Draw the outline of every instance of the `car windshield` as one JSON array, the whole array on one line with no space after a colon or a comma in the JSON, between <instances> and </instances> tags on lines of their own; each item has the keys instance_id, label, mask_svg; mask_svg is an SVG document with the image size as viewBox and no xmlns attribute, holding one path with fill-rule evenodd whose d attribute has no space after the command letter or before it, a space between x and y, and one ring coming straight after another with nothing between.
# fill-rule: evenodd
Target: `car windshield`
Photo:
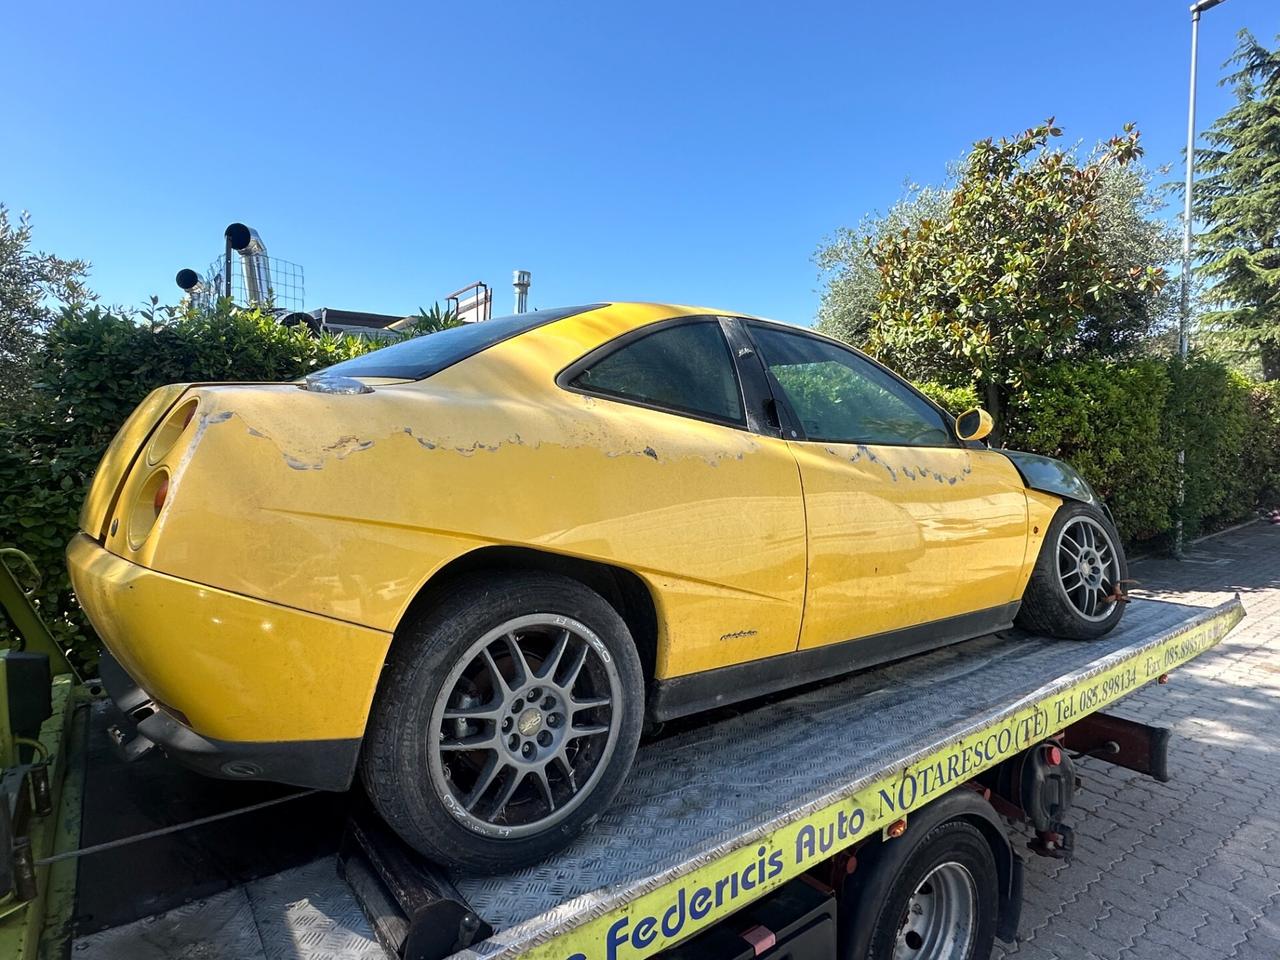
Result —
<instances>
[{"instance_id":1,"label":"car windshield","mask_svg":"<svg viewBox=\"0 0 1280 960\"><path fill-rule=\"evenodd\" d=\"M325 368L318 375L421 380L503 341L522 334L550 322L599 308L603 303L534 311L472 323L409 339Z\"/></svg>"}]
</instances>

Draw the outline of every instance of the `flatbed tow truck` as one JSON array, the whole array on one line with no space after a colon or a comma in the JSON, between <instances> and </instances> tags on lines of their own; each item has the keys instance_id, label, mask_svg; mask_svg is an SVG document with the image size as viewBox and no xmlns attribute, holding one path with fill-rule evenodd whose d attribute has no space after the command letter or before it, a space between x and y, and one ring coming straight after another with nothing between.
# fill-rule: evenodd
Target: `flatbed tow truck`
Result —
<instances>
[{"instance_id":1,"label":"flatbed tow truck","mask_svg":"<svg viewBox=\"0 0 1280 960\"><path fill-rule=\"evenodd\" d=\"M625 958L743 958L986 957L992 936L1012 942L1019 926L1023 855L1071 856L1070 802L1085 756L1168 780L1169 731L1108 715L1104 708L1214 647L1245 614L1238 598L1211 608L1146 599L1133 599L1117 631L1095 642L1059 641L1014 631L980 638L774 698L723 710L650 734L616 803L571 847L539 864L502 876L448 875L400 844L357 796L227 792L249 786L194 779L199 797L222 796L214 812L157 783L128 786L134 770L172 768L163 758L130 766L99 749L110 711L97 683L54 677L52 714L41 729L39 750L8 738L5 817L0 822L0 953L1 958L141 958L158 957L445 958L457 960L621 960ZM217 876L145 894L139 888L156 860L196 873L215 859ZM104 887L134 913L102 909Z\"/></svg>"}]
</instances>

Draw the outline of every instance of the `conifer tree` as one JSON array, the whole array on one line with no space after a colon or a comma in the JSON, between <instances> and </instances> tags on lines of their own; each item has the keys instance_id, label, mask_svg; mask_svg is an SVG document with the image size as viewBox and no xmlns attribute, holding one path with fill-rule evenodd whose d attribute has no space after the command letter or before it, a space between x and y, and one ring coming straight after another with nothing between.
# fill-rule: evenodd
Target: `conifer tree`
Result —
<instances>
[{"instance_id":1,"label":"conifer tree","mask_svg":"<svg viewBox=\"0 0 1280 960\"><path fill-rule=\"evenodd\" d=\"M1230 64L1238 68L1223 81L1233 86L1237 102L1213 124L1205 136L1210 146L1196 152L1201 174L1196 186L1195 213L1203 225L1196 250L1207 309L1201 321L1211 340L1252 356L1255 352L1265 380L1280 380L1280 50L1267 49L1245 29Z\"/></svg>"}]
</instances>

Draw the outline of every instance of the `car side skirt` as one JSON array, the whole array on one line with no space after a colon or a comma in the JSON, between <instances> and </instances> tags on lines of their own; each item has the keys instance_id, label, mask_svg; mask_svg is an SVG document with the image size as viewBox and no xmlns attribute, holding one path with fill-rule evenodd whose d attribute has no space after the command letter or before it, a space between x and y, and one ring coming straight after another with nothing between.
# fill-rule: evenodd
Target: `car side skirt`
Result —
<instances>
[{"instance_id":1,"label":"car side skirt","mask_svg":"<svg viewBox=\"0 0 1280 960\"><path fill-rule=\"evenodd\" d=\"M679 677L655 680L651 683L647 705L649 720L657 722L665 721L886 663L1012 627L1021 602L1016 601L1000 606L888 632Z\"/></svg>"}]
</instances>

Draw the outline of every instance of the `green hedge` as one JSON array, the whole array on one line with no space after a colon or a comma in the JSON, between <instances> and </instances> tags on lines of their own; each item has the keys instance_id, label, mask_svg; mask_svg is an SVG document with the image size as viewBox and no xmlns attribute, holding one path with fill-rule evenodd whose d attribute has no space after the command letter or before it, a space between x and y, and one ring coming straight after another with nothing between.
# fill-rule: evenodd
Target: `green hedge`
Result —
<instances>
[{"instance_id":1,"label":"green hedge","mask_svg":"<svg viewBox=\"0 0 1280 960\"><path fill-rule=\"evenodd\" d=\"M47 333L38 362L34 399L29 409L0 411L0 546L16 546L30 554L45 577L37 596L42 615L59 638L75 645L76 652L85 663L96 658L96 644L72 596L64 558L65 547L77 529L77 516L95 467L119 425L152 388L172 382L239 380L288 380L371 349L369 342L359 338L308 335L304 326L285 328L260 310L239 310L225 303L209 314L148 311L135 317L96 308L64 314ZM8 627L0 617L0 641Z\"/></svg>"},{"instance_id":2,"label":"green hedge","mask_svg":"<svg viewBox=\"0 0 1280 960\"><path fill-rule=\"evenodd\" d=\"M1123 364L1062 362L1040 368L1006 412L1005 446L1057 457L1074 465L1108 504L1124 537L1131 540L1150 538L1170 528L1176 493L1176 456L1166 439L1164 425L1168 417L1171 385L1166 364L1152 359Z\"/></svg>"},{"instance_id":3,"label":"green hedge","mask_svg":"<svg viewBox=\"0 0 1280 960\"><path fill-rule=\"evenodd\" d=\"M1198 357L1187 363L1151 358L1125 362L1063 361L1039 368L1028 380L1006 413L1004 445L1064 459L1078 468L1110 506L1124 539L1162 546L1172 535L1177 517L1177 450L1185 443L1186 479L1181 513L1186 537L1247 518L1259 506L1280 503L1280 383L1258 384L1218 363ZM952 413L977 403L975 390L927 383L920 388Z\"/></svg>"},{"instance_id":4,"label":"green hedge","mask_svg":"<svg viewBox=\"0 0 1280 960\"><path fill-rule=\"evenodd\" d=\"M1261 505L1273 506L1280 502L1280 380L1266 383L1252 383L1250 390L1249 431L1245 445L1242 469L1245 475L1252 478L1258 489L1258 499Z\"/></svg>"},{"instance_id":5,"label":"green hedge","mask_svg":"<svg viewBox=\"0 0 1280 960\"><path fill-rule=\"evenodd\" d=\"M1056 456L1075 464L1108 503L1126 540L1167 541L1180 514L1188 537L1247 518L1259 504L1273 504L1280 491L1280 395L1274 385L1256 384L1219 363L1195 357L1187 363L1150 359L1119 363L1096 361L1059 363L1040 369L1010 412L1006 445ZM1177 504L1177 451L1185 449L1185 484L1181 510Z\"/></svg>"},{"instance_id":6,"label":"green hedge","mask_svg":"<svg viewBox=\"0 0 1280 960\"><path fill-rule=\"evenodd\" d=\"M972 386L952 387L935 381L927 381L915 384L922 392L940 406L953 414L957 415L977 406L981 406L976 389Z\"/></svg>"}]
</instances>

